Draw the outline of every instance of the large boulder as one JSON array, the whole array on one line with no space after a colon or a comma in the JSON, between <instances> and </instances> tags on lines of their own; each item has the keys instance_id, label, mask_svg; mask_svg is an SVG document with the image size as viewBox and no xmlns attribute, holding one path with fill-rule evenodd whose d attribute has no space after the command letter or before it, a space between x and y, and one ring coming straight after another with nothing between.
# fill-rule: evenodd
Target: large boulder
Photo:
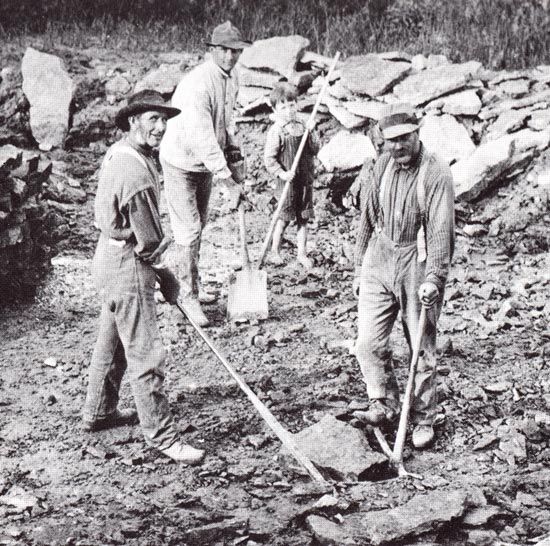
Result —
<instances>
[{"instance_id":1,"label":"large boulder","mask_svg":"<svg viewBox=\"0 0 550 546\"><path fill-rule=\"evenodd\" d=\"M378 55L371 55L356 56L350 57L344 64L341 69L341 79L344 86L354 93L361 95L366 95L372 97L382 95L396 83L405 77L411 70L411 64L407 62L394 62L381 59Z\"/></svg>"},{"instance_id":2,"label":"large boulder","mask_svg":"<svg viewBox=\"0 0 550 546\"><path fill-rule=\"evenodd\" d=\"M70 107L74 92L75 86L62 61L59 57L38 51L32 47L28 47L22 60L23 90L30 104L30 122L32 134L42 150L49 150L63 145L69 129Z\"/></svg>"},{"instance_id":3,"label":"large boulder","mask_svg":"<svg viewBox=\"0 0 550 546\"><path fill-rule=\"evenodd\" d=\"M267 70L278 73L286 77L291 77L296 69L296 66L302 55L309 45L309 40L298 35L293 35L284 37L275 37L257 41L250 47L244 49L238 62L246 67Z\"/></svg>"},{"instance_id":4,"label":"large boulder","mask_svg":"<svg viewBox=\"0 0 550 546\"><path fill-rule=\"evenodd\" d=\"M437 154L449 164L466 157L473 153L476 148L469 135L465 127L461 124L451 115L445 114L441 116L429 115L424 117L422 125L419 132L420 138L428 150Z\"/></svg>"},{"instance_id":5,"label":"large boulder","mask_svg":"<svg viewBox=\"0 0 550 546\"><path fill-rule=\"evenodd\" d=\"M393 92L400 101L411 103L416 106L422 105L441 96L463 88L477 73L481 67L481 63L475 61L471 61L466 63L445 65L423 71L409 76L394 87Z\"/></svg>"},{"instance_id":6,"label":"large boulder","mask_svg":"<svg viewBox=\"0 0 550 546\"><path fill-rule=\"evenodd\" d=\"M377 155L376 151L369 137L365 135L357 133L352 133L343 130L339 132L326 144L321 149L318 154L319 159L328 172L336 170L340 171L352 169L360 167L367 158L376 159Z\"/></svg>"}]
</instances>

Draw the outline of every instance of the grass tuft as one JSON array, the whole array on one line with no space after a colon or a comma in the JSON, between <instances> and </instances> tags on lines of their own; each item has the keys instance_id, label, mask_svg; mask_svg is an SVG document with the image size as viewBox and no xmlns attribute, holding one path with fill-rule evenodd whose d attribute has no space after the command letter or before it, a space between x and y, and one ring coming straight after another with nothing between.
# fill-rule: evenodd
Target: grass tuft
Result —
<instances>
[{"instance_id":1,"label":"grass tuft","mask_svg":"<svg viewBox=\"0 0 550 546\"><path fill-rule=\"evenodd\" d=\"M444 54L454 61L479 60L486 66L497 69L526 67L546 63L550 57L550 17L547 0L339 0L265 0L261 2L254 0L66 0L2 0L0 7L0 39L11 41L32 37L59 45L77 48L96 46L131 50L145 48L152 52L176 50L198 51L204 48L204 40L216 24L228 19L241 28L246 36L256 39L277 35L300 34L310 39L312 50L331 56L338 49L345 55L398 49L409 53Z\"/></svg>"}]
</instances>

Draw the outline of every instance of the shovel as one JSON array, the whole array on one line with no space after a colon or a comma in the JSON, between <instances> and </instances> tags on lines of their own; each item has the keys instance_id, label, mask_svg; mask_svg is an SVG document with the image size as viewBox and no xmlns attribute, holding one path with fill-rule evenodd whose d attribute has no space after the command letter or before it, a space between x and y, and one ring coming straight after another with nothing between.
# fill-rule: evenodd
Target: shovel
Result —
<instances>
[{"instance_id":1,"label":"shovel","mask_svg":"<svg viewBox=\"0 0 550 546\"><path fill-rule=\"evenodd\" d=\"M375 427L374 430L375 435L383 451L391 462L397 469L399 477L410 477L422 479L422 476L408 472L404 467L403 460L403 453L406 436L409 415L414 396L414 388L420 349L425 327L426 319L426 308L423 304L420 315L417 335L414 341L413 353L410 365L409 374L403 401L395 443L392 451L387 442L380 429Z\"/></svg>"},{"instance_id":2,"label":"shovel","mask_svg":"<svg viewBox=\"0 0 550 546\"><path fill-rule=\"evenodd\" d=\"M247 396L266 423L277 436L288 450L316 482L323 484L327 483L319 471L314 465L299 449L291 433L286 430L277 420L267 407L261 401L257 396L214 344L201 327L188 315L183 307L177 302L176 306L192 325L203 340L238 384L241 389Z\"/></svg>"},{"instance_id":3,"label":"shovel","mask_svg":"<svg viewBox=\"0 0 550 546\"><path fill-rule=\"evenodd\" d=\"M242 269L231 276L228 294L227 313L228 320L235 322L245 322L249 320L264 320L268 318L267 281L267 275L265 271L251 268L247 247L244 205L241 203L238 209L239 217L239 224L242 264Z\"/></svg>"}]
</instances>

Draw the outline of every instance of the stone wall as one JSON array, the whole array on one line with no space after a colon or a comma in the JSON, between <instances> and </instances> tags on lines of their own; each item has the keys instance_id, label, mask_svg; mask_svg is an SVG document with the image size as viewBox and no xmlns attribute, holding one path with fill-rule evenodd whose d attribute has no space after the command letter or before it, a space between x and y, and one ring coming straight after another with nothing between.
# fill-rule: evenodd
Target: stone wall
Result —
<instances>
[{"instance_id":1,"label":"stone wall","mask_svg":"<svg viewBox=\"0 0 550 546\"><path fill-rule=\"evenodd\" d=\"M40 198L43 185L51 171L51 163L41 161L39 153L25 152L11 145L0 147L0 305L27 299L32 297L41 278L48 267L50 256L50 238L52 217L47 211Z\"/></svg>"}]
</instances>

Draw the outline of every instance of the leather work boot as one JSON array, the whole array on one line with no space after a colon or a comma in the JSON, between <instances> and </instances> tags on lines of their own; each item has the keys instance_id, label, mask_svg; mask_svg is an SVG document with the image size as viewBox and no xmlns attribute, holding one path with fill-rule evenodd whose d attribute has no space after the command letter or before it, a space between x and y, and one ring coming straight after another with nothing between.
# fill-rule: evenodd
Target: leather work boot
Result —
<instances>
[{"instance_id":1,"label":"leather work boot","mask_svg":"<svg viewBox=\"0 0 550 546\"><path fill-rule=\"evenodd\" d=\"M207 292L201 288L199 290L198 299L199 303L206 304L211 304L217 301L217 297L214 293Z\"/></svg>"},{"instance_id":2,"label":"leather work boot","mask_svg":"<svg viewBox=\"0 0 550 546\"><path fill-rule=\"evenodd\" d=\"M412 437L412 441L413 445L416 449L424 449L430 446L434 442L435 436L433 426L429 425L416 425L413 431Z\"/></svg>"},{"instance_id":3,"label":"leather work boot","mask_svg":"<svg viewBox=\"0 0 550 546\"><path fill-rule=\"evenodd\" d=\"M205 455L205 451L200 449L193 448L192 446L177 441L168 448L160 450L164 455L178 462L185 464L192 465L200 463L203 459Z\"/></svg>"},{"instance_id":4,"label":"leather work boot","mask_svg":"<svg viewBox=\"0 0 550 546\"><path fill-rule=\"evenodd\" d=\"M360 421L373 426L391 425L395 420L396 416L396 412L388 406L388 404L382 399L374 399L370 405L368 410L364 411L356 411L352 414Z\"/></svg>"},{"instance_id":5,"label":"leather work boot","mask_svg":"<svg viewBox=\"0 0 550 546\"><path fill-rule=\"evenodd\" d=\"M191 319L197 324L201 327L207 327L210 323L208 319L202 310L199 300L195 298L190 297L182 299L182 306Z\"/></svg>"},{"instance_id":6,"label":"leather work boot","mask_svg":"<svg viewBox=\"0 0 550 546\"><path fill-rule=\"evenodd\" d=\"M139 423L138 416L136 410L129 408L124 409L118 409L112 414L103 418L92 421L84 420L82 424L82 430L85 432L93 432L121 426L131 425L135 425Z\"/></svg>"}]
</instances>

